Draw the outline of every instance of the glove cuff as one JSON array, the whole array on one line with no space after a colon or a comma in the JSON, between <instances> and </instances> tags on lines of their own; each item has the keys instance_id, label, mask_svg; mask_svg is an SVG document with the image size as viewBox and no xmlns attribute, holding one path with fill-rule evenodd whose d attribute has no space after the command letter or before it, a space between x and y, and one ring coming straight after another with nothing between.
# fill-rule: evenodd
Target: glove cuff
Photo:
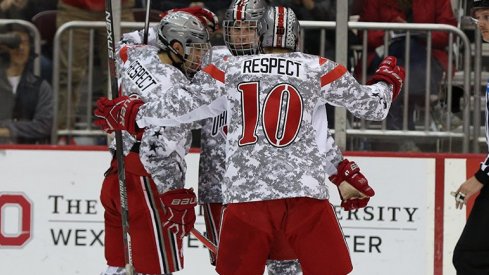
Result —
<instances>
[{"instance_id":1,"label":"glove cuff","mask_svg":"<svg viewBox=\"0 0 489 275\"><path fill-rule=\"evenodd\" d=\"M140 106L144 104L144 102L140 100L134 100L128 107L126 111L125 119L126 123L126 130L132 135L137 135L141 134L144 130L145 129L142 129L137 126L136 119Z\"/></svg>"},{"instance_id":2,"label":"glove cuff","mask_svg":"<svg viewBox=\"0 0 489 275\"><path fill-rule=\"evenodd\" d=\"M337 175L333 175L329 177L329 180L334 184L337 186L339 186L339 185L343 180Z\"/></svg>"},{"instance_id":3,"label":"glove cuff","mask_svg":"<svg viewBox=\"0 0 489 275\"><path fill-rule=\"evenodd\" d=\"M390 78L390 77L380 74L377 74L373 75L372 79L367 82L367 85L369 85L377 83L380 81L386 82L388 84L393 85L392 96L392 101L394 101L396 99L400 92L400 87L398 87L397 83Z\"/></svg>"},{"instance_id":4,"label":"glove cuff","mask_svg":"<svg viewBox=\"0 0 489 275\"><path fill-rule=\"evenodd\" d=\"M338 164L337 169L337 174L335 175L330 176L329 179L331 182L338 186L345 180L348 178L348 175L346 175L345 170L349 169L346 166L351 163L346 159L344 159ZM350 171L349 175L351 176L353 173L353 171ZM358 166L357 169L359 169Z\"/></svg>"}]
</instances>

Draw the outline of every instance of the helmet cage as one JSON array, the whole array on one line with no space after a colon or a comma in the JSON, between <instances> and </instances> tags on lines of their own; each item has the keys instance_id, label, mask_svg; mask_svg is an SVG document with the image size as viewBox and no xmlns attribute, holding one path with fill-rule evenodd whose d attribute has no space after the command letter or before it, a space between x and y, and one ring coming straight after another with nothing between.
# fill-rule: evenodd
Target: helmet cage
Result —
<instances>
[{"instance_id":1,"label":"helmet cage","mask_svg":"<svg viewBox=\"0 0 489 275\"><path fill-rule=\"evenodd\" d=\"M227 47L233 55L243 55L258 54L258 37L256 34L256 29L257 23L264 13L268 4L263 0L234 0L226 11L224 17L223 24L224 40Z\"/></svg>"},{"instance_id":2,"label":"helmet cage","mask_svg":"<svg viewBox=\"0 0 489 275\"><path fill-rule=\"evenodd\" d=\"M249 55L253 55L258 53L258 49L257 20L239 21L227 20L223 22L224 34L224 40L227 47L231 53L235 56Z\"/></svg>"},{"instance_id":3,"label":"helmet cage","mask_svg":"<svg viewBox=\"0 0 489 275\"><path fill-rule=\"evenodd\" d=\"M183 58L182 56L183 62L181 65L181 68L185 75L189 78L193 77L195 73L201 69L202 62L203 58L210 49L211 47L210 43L188 43L184 48L185 52Z\"/></svg>"}]
</instances>

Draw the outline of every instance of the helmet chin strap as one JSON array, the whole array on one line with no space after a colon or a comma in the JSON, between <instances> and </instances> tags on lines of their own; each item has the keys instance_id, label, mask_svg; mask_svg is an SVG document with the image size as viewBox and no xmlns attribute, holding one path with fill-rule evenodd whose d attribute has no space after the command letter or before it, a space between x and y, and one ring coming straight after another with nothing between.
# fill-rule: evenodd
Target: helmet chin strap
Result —
<instances>
[{"instance_id":1,"label":"helmet chin strap","mask_svg":"<svg viewBox=\"0 0 489 275\"><path fill-rule=\"evenodd\" d=\"M186 75L186 72L183 71L183 65L185 61L184 61L185 59L183 55L181 54L175 49L172 46L168 45L166 51L171 61L172 61L172 65L177 68L181 71ZM170 53L172 53L178 58L176 58Z\"/></svg>"}]
</instances>

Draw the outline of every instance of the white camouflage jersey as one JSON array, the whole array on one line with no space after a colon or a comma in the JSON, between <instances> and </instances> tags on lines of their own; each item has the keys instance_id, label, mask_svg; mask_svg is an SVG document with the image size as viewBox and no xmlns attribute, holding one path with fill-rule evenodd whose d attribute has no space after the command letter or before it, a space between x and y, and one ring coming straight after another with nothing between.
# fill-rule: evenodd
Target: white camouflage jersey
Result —
<instances>
[{"instance_id":1,"label":"white camouflage jersey","mask_svg":"<svg viewBox=\"0 0 489 275\"><path fill-rule=\"evenodd\" d=\"M226 145L227 125L227 110L215 116L200 121L201 127L201 150L199 164L199 178L198 189L199 203L222 203L222 195L221 184L222 186L225 170ZM210 63L214 63L227 57L232 56L226 46L215 46L209 51L210 57L203 59ZM200 84L209 80L209 77L202 77L206 75L197 73L191 82ZM214 84L214 80L210 79L211 81L210 85Z\"/></svg>"},{"instance_id":2,"label":"white camouflage jersey","mask_svg":"<svg viewBox=\"0 0 489 275\"><path fill-rule=\"evenodd\" d=\"M158 48L152 46L123 44L118 44L117 53L117 58L120 74L119 79L122 95L138 94L144 102L150 102L173 96L169 87L182 87L190 83L181 71L173 66L161 63L158 54ZM150 127L145 130L141 140L139 155L142 163L157 185L159 193L183 187L185 182L186 164L184 158L190 147L191 141L190 124L183 124L178 127ZM123 141L126 155L136 141L134 137L124 131Z\"/></svg>"},{"instance_id":3,"label":"white camouflage jersey","mask_svg":"<svg viewBox=\"0 0 489 275\"><path fill-rule=\"evenodd\" d=\"M179 91L182 100L170 102L162 100L143 105L138 115L138 125L142 127L150 125L174 125L213 116L227 109L228 129L226 159L227 165L222 188L224 203L235 203L297 197L308 197L320 199L328 199L327 176L325 165L331 145L328 139L327 121L324 103L345 107L355 116L371 120L381 120L386 117L392 100L392 87L383 82L372 85L360 85L344 67L332 61L312 55L295 52L284 54L267 54L256 56L231 57L221 64L206 66L201 73L205 73L210 84L203 83L187 87L187 91ZM161 111L158 116L154 116L155 110ZM216 94L215 90L216 86L221 88Z\"/></svg>"},{"instance_id":4,"label":"white camouflage jersey","mask_svg":"<svg viewBox=\"0 0 489 275\"><path fill-rule=\"evenodd\" d=\"M222 203L222 194L221 185L223 181L225 170L226 145L227 125L227 110L218 115L201 121L201 149L199 167L199 203ZM343 159L343 155L334 141L333 137L328 130L327 142L330 144L331 149L327 152L326 173L330 175L336 174L336 168ZM232 55L226 46L214 46L210 52L210 58L204 59L210 64L218 64L223 60L232 56ZM205 74L196 74L193 80L194 83L202 83L206 81L207 77L201 79Z\"/></svg>"}]
</instances>

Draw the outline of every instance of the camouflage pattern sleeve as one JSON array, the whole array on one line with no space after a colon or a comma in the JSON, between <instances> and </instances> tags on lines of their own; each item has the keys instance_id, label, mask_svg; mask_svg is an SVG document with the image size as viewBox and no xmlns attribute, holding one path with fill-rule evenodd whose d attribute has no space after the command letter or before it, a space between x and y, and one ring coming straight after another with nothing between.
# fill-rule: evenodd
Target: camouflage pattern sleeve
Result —
<instances>
[{"instance_id":1,"label":"camouflage pattern sleeve","mask_svg":"<svg viewBox=\"0 0 489 275\"><path fill-rule=\"evenodd\" d=\"M184 123L188 123L216 116L226 110L227 102L223 91L215 88L224 86L216 80L209 79L206 85L202 85L201 83L197 84L174 86L170 88L170 95L155 101L148 102L141 106L137 116L137 122L139 127L143 128L151 125L156 126L175 126ZM203 78L213 78L209 75L204 75Z\"/></svg>"},{"instance_id":2,"label":"camouflage pattern sleeve","mask_svg":"<svg viewBox=\"0 0 489 275\"><path fill-rule=\"evenodd\" d=\"M325 155L325 161L324 163L325 171L328 175L332 175L336 174L337 170L336 168L343 159L342 153L340 149L335 142L332 134L330 130L327 126L326 108L325 104L320 104L322 105L317 106L312 118L312 125L315 131L315 138L319 152Z\"/></svg>"},{"instance_id":3,"label":"camouflage pattern sleeve","mask_svg":"<svg viewBox=\"0 0 489 275\"><path fill-rule=\"evenodd\" d=\"M140 152L139 155L142 163L147 171L151 176L155 183L160 194L167 191L185 187L185 176L187 168L185 160L185 156L190 149L192 138L189 124L185 124L178 127L151 127L146 129L141 140Z\"/></svg>"},{"instance_id":4,"label":"camouflage pattern sleeve","mask_svg":"<svg viewBox=\"0 0 489 275\"><path fill-rule=\"evenodd\" d=\"M199 161L199 174L198 189L199 203L223 203L222 190L221 186L223 182L224 175L226 168L225 162L226 152L227 120L227 112L225 111L219 115L202 121L201 140L201 151Z\"/></svg>"},{"instance_id":5,"label":"camouflage pattern sleeve","mask_svg":"<svg viewBox=\"0 0 489 275\"><path fill-rule=\"evenodd\" d=\"M198 189L199 203L222 203L223 199L221 186L223 182L224 175L226 167L225 168L227 125L227 112L225 111L220 114L211 118L205 119L198 122L202 125L201 132L201 149L199 161L199 174ZM215 46L208 52L208 56L203 61L207 63L203 67L207 65L213 64L217 67L221 67L222 62L231 55L226 46ZM192 82L201 85L205 85L206 81L213 80L206 76L206 73L200 73L193 78Z\"/></svg>"},{"instance_id":6,"label":"camouflage pattern sleeve","mask_svg":"<svg viewBox=\"0 0 489 275\"><path fill-rule=\"evenodd\" d=\"M320 76L321 93L330 104L344 107L356 117L369 120L382 120L386 118L392 101L392 88L387 84L383 82L379 82L373 85L360 85L355 78L347 71L345 67L329 60L320 67Z\"/></svg>"},{"instance_id":7,"label":"camouflage pattern sleeve","mask_svg":"<svg viewBox=\"0 0 489 275\"><path fill-rule=\"evenodd\" d=\"M329 176L334 175L337 173L337 168L339 164L343 159L343 157L342 153L340 149L335 142L331 132L329 129L327 132L327 137L326 141L328 150L326 153L326 159L327 161L325 166L326 172Z\"/></svg>"}]
</instances>

